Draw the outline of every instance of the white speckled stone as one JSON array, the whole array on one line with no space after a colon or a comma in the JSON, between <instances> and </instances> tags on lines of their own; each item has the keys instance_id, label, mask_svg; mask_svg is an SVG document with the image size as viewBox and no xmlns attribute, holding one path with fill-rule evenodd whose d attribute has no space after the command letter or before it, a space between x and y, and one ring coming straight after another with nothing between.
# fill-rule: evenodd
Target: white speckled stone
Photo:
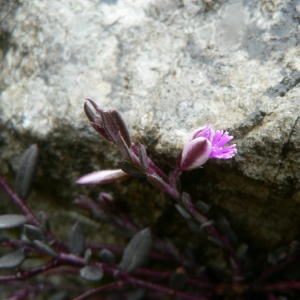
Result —
<instances>
[{"instance_id":1,"label":"white speckled stone","mask_svg":"<svg viewBox=\"0 0 300 300\"><path fill-rule=\"evenodd\" d=\"M215 192L206 199L222 206L232 222L240 227L247 238L268 243L286 242L299 234L300 223L295 212L299 207L300 156L299 151L300 125L298 121L300 105L300 52L299 7L287 1L196 1L152 0L146 1L120 0L92 1L86 0L70 1L33 0L0 5L2 37L0 44L0 172L4 174L15 168L21 151L32 142L38 142L41 150L41 178L48 178L60 183L63 177L66 187L78 176L94 169L115 166L116 152L112 150L90 129L82 108L85 97L93 98L101 107L118 109L127 121L134 139L141 140L149 147L169 158L174 159L188 133L199 127L209 123L215 128L228 130L236 136L239 153L231 162L210 162L206 168L208 175L204 180L206 185L199 192L211 187ZM60 196L68 196L68 191L62 187Z\"/></svg>"}]
</instances>

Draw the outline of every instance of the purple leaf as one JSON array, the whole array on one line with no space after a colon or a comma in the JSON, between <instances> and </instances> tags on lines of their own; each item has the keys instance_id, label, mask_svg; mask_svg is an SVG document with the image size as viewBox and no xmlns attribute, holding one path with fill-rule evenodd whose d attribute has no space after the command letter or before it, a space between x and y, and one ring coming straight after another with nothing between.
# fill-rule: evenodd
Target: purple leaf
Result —
<instances>
[{"instance_id":1,"label":"purple leaf","mask_svg":"<svg viewBox=\"0 0 300 300\"><path fill-rule=\"evenodd\" d=\"M113 141L112 138L111 138L103 127L97 123L93 122L91 122L92 127L99 133L100 133L100 135L109 141Z\"/></svg>"},{"instance_id":2,"label":"purple leaf","mask_svg":"<svg viewBox=\"0 0 300 300\"><path fill-rule=\"evenodd\" d=\"M147 180L154 186L162 190L163 191L167 190L168 186L168 184L162 179L163 178L155 174L147 174Z\"/></svg>"},{"instance_id":3,"label":"purple leaf","mask_svg":"<svg viewBox=\"0 0 300 300\"><path fill-rule=\"evenodd\" d=\"M110 114L109 112L103 111L101 108L99 111L103 123L103 127L114 143L116 142L116 137L119 131L117 126L114 120Z\"/></svg>"},{"instance_id":4,"label":"purple leaf","mask_svg":"<svg viewBox=\"0 0 300 300\"><path fill-rule=\"evenodd\" d=\"M84 104L84 110L87 117L90 121L90 122L94 122L96 115L92 110L87 103L86 101Z\"/></svg>"},{"instance_id":5,"label":"purple leaf","mask_svg":"<svg viewBox=\"0 0 300 300\"><path fill-rule=\"evenodd\" d=\"M138 154L140 163L142 167L145 171L147 170L149 166L148 159L145 147L143 146L145 145L139 144L138 147Z\"/></svg>"},{"instance_id":6,"label":"purple leaf","mask_svg":"<svg viewBox=\"0 0 300 300\"><path fill-rule=\"evenodd\" d=\"M127 128L126 124L123 119L119 112L115 110L111 110L110 113L116 124L119 130L122 137L129 148L130 148L132 143L131 140L128 129Z\"/></svg>"},{"instance_id":7,"label":"purple leaf","mask_svg":"<svg viewBox=\"0 0 300 300\"><path fill-rule=\"evenodd\" d=\"M130 150L130 149L124 140L119 131L116 137L116 144L119 150L124 157L127 161L133 164L134 163L134 159L131 151Z\"/></svg>"}]
</instances>

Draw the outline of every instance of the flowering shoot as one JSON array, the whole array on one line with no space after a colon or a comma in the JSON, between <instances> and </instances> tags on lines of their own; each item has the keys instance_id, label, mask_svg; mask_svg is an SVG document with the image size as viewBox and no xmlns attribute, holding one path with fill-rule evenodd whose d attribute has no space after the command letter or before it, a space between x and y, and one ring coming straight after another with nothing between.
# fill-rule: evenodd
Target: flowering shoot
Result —
<instances>
[{"instance_id":1,"label":"flowering shoot","mask_svg":"<svg viewBox=\"0 0 300 300\"><path fill-rule=\"evenodd\" d=\"M178 168L182 171L189 170L201 167L209 158L228 159L233 157L237 153L236 144L224 147L227 143L233 139L233 137L229 136L228 132L219 131L219 130L215 132L210 125L208 125L197 130L191 135L190 139L186 142L182 151L179 155L178 160Z\"/></svg>"}]
</instances>

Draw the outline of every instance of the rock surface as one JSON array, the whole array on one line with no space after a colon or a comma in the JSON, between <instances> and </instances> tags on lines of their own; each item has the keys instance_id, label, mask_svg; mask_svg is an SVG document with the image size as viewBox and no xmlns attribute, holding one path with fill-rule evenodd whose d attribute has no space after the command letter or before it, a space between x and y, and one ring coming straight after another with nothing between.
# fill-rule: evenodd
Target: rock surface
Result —
<instances>
[{"instance_id":1,"label":"rock surface","mask_svg":"<svg viewBox=\"0 0 300 300\"><path fill-rule=\"evenodd\" d=\"M117 152L98 137L89 126L82 107L86 97L92 98L102 107L118 109L127 121L135 140L142 140L147 147L172 160L181 148L186 135L199 126L210 124L217 129L229 130L236 138L239 153L232 161L210 161L203 170L185 175L195 180L197 195L223 208L235 228L240 228L246 240L267 246L288 242L299 235L300 173L300 123L299 118L300 98L300 6L297 1L266 0L224 1L198 0L104 1L20 1L14 0L0 6L1 37L0 42L0 174L8 175L15 171L21 152L33 142L37 142L41 150L39 180L47 189L50 198L65 199L65 207L79 190L67 189L81 175L93 170L116 167ZM163 195L154 200L150 193L145 202L154 201L153 207L161 209L165 200ZM138 182L134 189L141 191L144 183ZM156 210L152 223L161 215ZM130 197L130 188L124 188Z\"/></svg>"}]
</instances>

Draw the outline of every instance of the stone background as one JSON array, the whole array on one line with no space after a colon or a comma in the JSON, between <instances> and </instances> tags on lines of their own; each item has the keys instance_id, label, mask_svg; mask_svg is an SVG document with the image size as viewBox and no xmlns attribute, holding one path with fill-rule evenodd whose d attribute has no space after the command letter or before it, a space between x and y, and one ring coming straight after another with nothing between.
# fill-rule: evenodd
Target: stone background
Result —
<instances>
[{"instance_id":1,"label":"stone background","mask_svg":"<svg viewBox=\"0 0 300 300\"><path fill-rule=\"evenodd\" d=\"M130 0L30 1L0 1L0 173L10 179L16 170L21 152L32 143L38 143L40 150L40 160L36 183L36 191L29 200L35 210L44 209L57 219L57 229L61 221L81 218L89 226L98 226L88 217L69 212L72 199L80 192L88 192L74 185L76 178L90 171L115 167L118 155L114 148L101 139L90 127L83 113L83 104L86 97L92 98L102 107L118 109L126 120L135 141L142 141L152 153L160 153L167 170L181 148L188 133L205 124L211 124L214 128L227 130L236 137L238 155L231 161L209 161L204 169L183 175L183 183L195 196L211 203L223 211L245 240L257 247L283 244L299 237L300 219L299 161L300 131L299 113L300 103L300 6L298 1L264 0L225 1L201 0L158 0L138 1ZM143 222L155 225L166 204L166 198L157 192L153 198L153 189L142 181L131 181L127 184L106 187L125 198L128 206ZM2 209L8 209L1 200Z\"/></svg>"}]
</instances>

